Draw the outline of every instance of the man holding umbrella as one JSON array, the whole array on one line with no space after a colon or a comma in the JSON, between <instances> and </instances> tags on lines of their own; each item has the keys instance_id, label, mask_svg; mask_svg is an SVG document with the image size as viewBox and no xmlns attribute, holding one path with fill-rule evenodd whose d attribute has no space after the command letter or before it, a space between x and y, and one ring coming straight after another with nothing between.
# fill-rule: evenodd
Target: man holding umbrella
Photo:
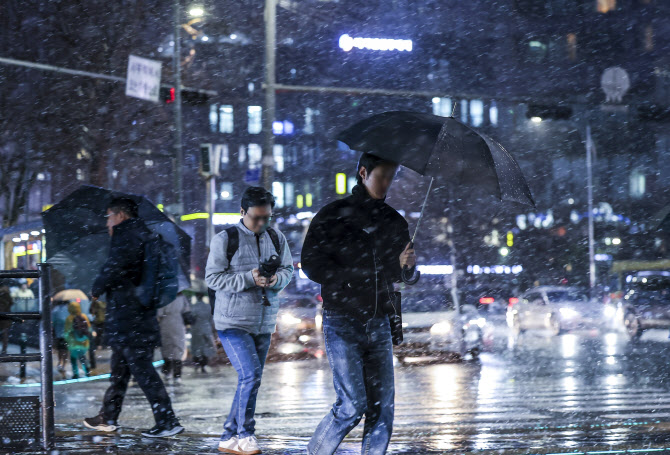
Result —
<instances>
[{"instance_id":1,"label":"man holding umbrella","mask_svg":"<svg viewBox=\"0 0 670 455\"><path fill-rule=\"evenodd\" d=\"M84 423L87 427L101 431L115 431L130 377L134 376L151 405L156 423L155 427L141 434L147 437L165 437L177 434L184 430L174 414L169 397L162 381L152 364L153 351L160 343L160 334L155 308L147 308L141 304L136 294L136 289L142 278L144 255L144 243L152 233L144 221L138 218L138 204L130 198L116 198L107 206L107 225L111 239L109 256L94 282L92 290L92 300L96 301L104 292L108 294L105 323L106 327L105 335L107 343L112 349L110 386L105 394L102 408L98 416L84 419Z\"/></svg>"},{"instance_id":2,"label":"man holding umbrella","mask_svg":"<svg viewBox=\"0 0 670 455\"><path fill-rule=\"evenodd\" d=\"M332 203L322 208L312 221L304 243L301 260L303 269L310 279L321 284L323 301L323 326L327 354L332 371L337 399L330 412L319 424L308 446L308 453L312 455L333 454L343 439L365 415L365 423L362 454L384 454L390 441L394 411L394 382L392 336L388 315L394 312L394 296L393 283L401 280L403 268L413 269L416 264L416 257L410 240L407 221L384 201L398 167L395 163L364 152L358 164L357 183L349 197Z\"/></svg>"}]
</instances>

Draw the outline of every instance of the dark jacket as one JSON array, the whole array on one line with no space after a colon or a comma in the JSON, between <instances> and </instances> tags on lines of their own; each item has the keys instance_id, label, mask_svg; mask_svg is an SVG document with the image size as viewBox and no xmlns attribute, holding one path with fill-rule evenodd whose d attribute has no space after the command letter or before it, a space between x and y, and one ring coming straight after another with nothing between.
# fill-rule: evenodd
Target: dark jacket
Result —
<instances>
[{"instance_id":1,"label":"dark jacket","mask_svg":"<svg viewBox=\"0 0 670 455\"><path fill-rule=\"evenodd\" d=\"M144 257L144 244L151 232L142 220L135 218L125 221L114 227L109 256L93 284L92 295L98 297L107 292L107 301L104 336L109 346L152 347L160 345L160 333L155 309L148 309L142 305L136 296L136 288L141 282Z\"/></svg>"},{"instance_id":2,"label":"dark jacket","mask_svg":"<svg viewBox=\"0 0 670 455\"><path fill-rule=\"evenodd\" d=\"M3 284L0 284L0 312L11 312L11 308L13 304L13 300L11 296L9 288ZM4 330L10 328L12 325L12 320L0 319L0 330Z\"/></svg>"},{"instance_id":3,"label":"dark jacket","mask_svg":"<svg viewBox=\"0 0 670 455\"><path fill-rule=\"evenodd\" d=\"M311 280L321 284L324 309L350 315L362 321L383 313L389 301L389 293L393 291L393 283L401 280L399 257L409 241L408 224L402 216L382 200L372 199L363 186L357 185L349 197L329 204L320 210L311 223L302 249L301 260L303 270Z\"/></svg>"}]
</instances>

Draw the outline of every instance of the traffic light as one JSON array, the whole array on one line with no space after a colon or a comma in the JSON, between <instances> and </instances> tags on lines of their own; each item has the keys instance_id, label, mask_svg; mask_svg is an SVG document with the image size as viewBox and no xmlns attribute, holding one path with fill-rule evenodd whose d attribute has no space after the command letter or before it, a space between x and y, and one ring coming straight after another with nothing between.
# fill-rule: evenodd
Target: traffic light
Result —
<instances>
[{"instance_id":1,"label":"traffic light","mask_svg":"<svg viewBox=\"0 0 670 455\"><path fill-rule=\"evenodd\" d=\"M210 96L208 94L201 91L190 90L186 90L182 89L182 103L190 105L199 105L208 104Z\"/></svg>"},{"instance_id":2,"label":"traffic light","mask_svg":"<svg viewBox=\"0 0 670 455\"><path fill-rule=\"evenodd\" d=\"M173 87L168 88L162 87L161 87L159 91L159 96L161 100L162 101L167 104L173 103L175 100L175 88Z\"/></svg>"},{"instance_id":3,"label":"traffic light","mask_svg":"<svg viewBox=\"0 0 670 455\"><path fill-rule=\"evenodd\" d=\"M651 104L646 104L638 107L638 115L641 120L656 121L666 121L670 120L670 109L663 106Z\"/></svg>"},{"instance_id":4,"label":"traffic light","mask_svg":"<svg viewBox=\"0 0 670 455\"><path fill-rule=\"evenodd\" d=\"M195 105L200 105L207 104L209 101L210 95L204 91L190 90L182 89L181 93L182 99L182 104ZM167 104L175 103L175 88L173 87L168 88L164 87L161 87L159 93L160 100Z\"/></svg>"},{"instance_id":5,"label":"traffic light","mask_svg":"<svg viewBox=\"0 0 670 455\"><path fill-rule=\"evenodd\" d=\"M551 105L529 104L526 114L526 117L530 119L534 118L560 120L568 120L572 115L573 111L571 107L567 106Z\"/></svg>"},{"instance_id":6,"label":"traffic light","mask_svg":"<svg viewBox=\"0 0 670 455\"><path fill-rule=\"evenodd\" d=\"M220 155L221 150L220 147L215 147L210 143L200 144L200 174L204 177L218 176L219 171Z\"/></svg>"}]
</instances>

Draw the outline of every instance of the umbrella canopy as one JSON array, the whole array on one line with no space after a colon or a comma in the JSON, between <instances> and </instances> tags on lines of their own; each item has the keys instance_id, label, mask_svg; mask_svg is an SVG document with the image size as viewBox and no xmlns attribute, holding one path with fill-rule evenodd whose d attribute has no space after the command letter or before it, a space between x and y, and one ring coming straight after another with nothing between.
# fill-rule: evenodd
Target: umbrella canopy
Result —
<instances>
[{"instance_id":1,"label":"umbrella canopy","mask_svg":"<svg viewBox=\"0 0 670 455\"><path fill-rule=\"evenodd\" d=\"M89 290L97 274L107 258L110 243L106 222L106 208L113 198L124 197L132 199L138 204L139 216L152 232L159 234L176 249L179 258L180 276L180 291L189 287L190 251L191 238L144 196L122 193L88 185L84 185L42 214L45 228L47 260L66 277L67 283L70 287Z\"/></svg>"},{"instance_id":2,"label":"umbrella canopy","mask_svg":"<svg viewBox=\"0 0 670 455\"><path fill-rule=\"evenodd\" d=\"M337 139L348 145L351 149L372 154L381 158L398 163L423 175L447 182L456 186L467 185L475 185L501 200L535 206L534 201L529 188L517 163L505 148L493 139L450 117L444 117L428 114L403 111L392 111L371 116L355 124L338 135Z\"/></svg>"},{"instance_id":3,"label":"umbrella canopy","mask_svg":"<svg viewBox=\"0 0 670 455\"><path fill-rule=\"evenodd\" d=\"M88 300L88 296L82 291L78 289L66 289L55 294L53 298L54 301L81 301Z\"/></svg>"},{"instance_id":4,"label":"umbrella canopy","mask_svg":"<svg viewBox=\"0 0 670 455\"><path fill-rule=\"evenodd\" d=\"M473 185L500 200L535 206L530 190L516 161L502 145L453 118L406 111L392 111L371 116L355 124L338 135L337 139L357 151L370 153L376 156L402 165L423 175L432 177L411 241L413 245L418 232L434 179L443 181L453 188ZM421 275L417 272L414 279L410 279L408 268L404 267L402 277L404 283L415 284ZM452 274L452 288L456 289L456 274ZM452 248L452 264L455 264L454 253Z\"/></svg>"}]
</instances>

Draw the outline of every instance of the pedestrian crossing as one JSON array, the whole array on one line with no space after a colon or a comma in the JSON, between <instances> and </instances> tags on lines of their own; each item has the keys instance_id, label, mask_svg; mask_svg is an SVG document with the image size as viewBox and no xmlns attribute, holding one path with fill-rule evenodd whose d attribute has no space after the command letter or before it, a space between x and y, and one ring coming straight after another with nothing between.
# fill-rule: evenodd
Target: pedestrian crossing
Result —
<instances>
[{"instance_id":1,"label":"pedestrian crossing","mask_svg":"<svg viewBox=\"0 0 670 455\"><path fill-rule=\"evenodd\" d=\"M662 360L669 352L652 348L623 348L596 341L554 338L538 339L527 338L531 341L513 351L499 350L482 354L480 361L459 363L413 363L395 366L396 403L393 442L389 453L462 453L484 450L502 450L506 453L548 453L539 449L555 448L555 453L578 453L583 447L654 447L670 428L670 373ZM330 369L325 359L268 363L258 399L256 419L258 434L275 442L278 448L289 438L299 445L307 441L320 421L329 411L335 399ZM186 371L183 384L167 386L176 412L189 432L217 436L230 408L236 386L236 372L229 366L219 366L206 375ZM64 384L56 388L57 422L79 423L81 417L97 412L105 383ZM145 428L152 422L151 413L140 389L132 386L124 402L123 424L132 428ZM346 441L344 453L357 453L364 426L359 425Z\"/></svg>"}]
</instances>

